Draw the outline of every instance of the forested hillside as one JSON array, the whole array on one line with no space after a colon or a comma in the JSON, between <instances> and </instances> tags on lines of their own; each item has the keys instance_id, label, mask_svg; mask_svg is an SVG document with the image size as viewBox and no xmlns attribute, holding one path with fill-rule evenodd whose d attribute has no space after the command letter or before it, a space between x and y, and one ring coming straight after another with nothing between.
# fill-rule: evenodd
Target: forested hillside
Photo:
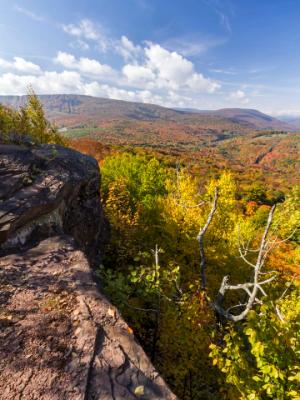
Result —
<instances>
[{"instance_id":1,"label":"forested hillside","mask_svg":"<svg viewBox=\"0 0 300 400\"><path fill-rule=\"evenodd\" d=\"M262 113L256 110L246 109L223 109L212 111L198 111L194 112L178 110L164 107L153 104L142 103L109 99L78 95L63 95L41 95L40 98L49 119L60 127L65 126L72 129L85 127L94 129L97 133L97 128L101 128L104 122L112 122L117 120L126 123L126 121L151 121L170 122L176 123L182 125L199 125L203 128L230 130L255 129L292 130L296 128L278 119ZM0 102L16 107L23 106L26 102L26 96L0 96Z\"/></svg>"},{"instance_id":2,"label":"forested hillside","mask_svg":"<svg viewBox=\"0 0 300 400\"><path fill-rule=\"evenodd\" d=\"M300 371L299 365L300 313L299 289L300 237L299 134L269 131L238 131L225 137L214 138L215 131L205 139L205 135L195 143L178 138L172 124L164 125L164 134L169 139L161 142L161 135L154 146L152 140L157 136L154 124L150 142L114 141L117 133L115 121L103 137L97 136L64 142L69 146L95 157L100 163L102 200L111 228L111 241L107 246L103 262L95 268L99 283L109 298L118 308L156 367L178 397L183 400L228 399L260 400L265 399L299 399ZM0 111L0 129L6 141L15 140L11 133L28 134L41 142L57 142L61 139L54 127L46 122L41 105L33 92L27 105L20 112L1 106Z\"/></svg>"}]
</instances>

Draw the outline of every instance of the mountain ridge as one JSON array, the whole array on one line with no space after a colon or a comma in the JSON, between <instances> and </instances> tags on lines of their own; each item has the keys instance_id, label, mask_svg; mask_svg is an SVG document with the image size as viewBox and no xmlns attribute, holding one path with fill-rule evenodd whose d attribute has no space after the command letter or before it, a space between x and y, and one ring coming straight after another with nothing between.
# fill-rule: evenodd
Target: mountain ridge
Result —
<instances>
[{"instance_id":1,"label":"mountain ridge","mask_svg":"<svg viewBox=\"0 0 300 400\"><path fill-rule=\"evenodd\" d=\"M290 131L295 129L292 125L254 109L238 108L225 108L217 110L197 110L170 108L154 104L134 102L96 97L83 95L69 94L59 94L55 95L39 95L44 107L47 115L49 119L60 127L65 126L73 126L80 123L89 125L93 122L96 126L100 121L107 120L113 120L117 119L141 121L160 121L173 122L185 124L188 123L207 126L218 124L216 125L220 126L224 125L224 129L228 129L228 125L232 124L235 129L242 128L258 130L281 130ZM18 107L25 104L27 96L0 96L0 102L11 106Z\"/></svg>"}]
</instances>

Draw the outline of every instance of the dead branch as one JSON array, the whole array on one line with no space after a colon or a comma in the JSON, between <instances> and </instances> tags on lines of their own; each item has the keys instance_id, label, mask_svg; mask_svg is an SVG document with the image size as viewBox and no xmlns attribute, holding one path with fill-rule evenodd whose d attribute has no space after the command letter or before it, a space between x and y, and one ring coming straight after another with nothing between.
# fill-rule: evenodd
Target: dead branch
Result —
<instances>
[{"instance_id":1,"label":"dead branch","mask_svg":"<svg viewBox=\"0 0 300 400\"><path fill-rule=\"evenodd\" d=\"M206 274L206 258L204 248L204 237L207 230L212 220L217 208L218 197L219 195L218 189L216 186L215 190L214 197L211 209L205 224L201 230L200 228L197 238L199 244L200 260L200 264L201 284L201 288L202 290L206 290L207 285Z\"/></svg>"},{"instance_id":2,"label":"dead branch","mask_svg":"<svg viewBox=\"0 0 300 400\"><path fill-rule=\"evenodd\" d=\"M132 305L127 302L123 303L128 307L134 310L138 311L149 312L158 313L158 310L149 308L143 308L137 307Z\"/></svg>"},{"instance_id":3,"label":"dead branch","mask_svg":"<svg viewBox=\"0 0 300 400\"><path fill-rule=\"evenodd\" d=\"M217 208L219 193L217 186L215 189L213 203L212 201L211 209L207 218L205 225L199 231L197 238L199 244L200 262L200 271L201 289L205 291L207 287L206 270L206 259L204 247L204 237L209 226L212 220ZM200 207L206 203L206 201L201 201L195 205L188 205L181 202L175 201L176 205L182 207L186 209L191 209ZM179 186L180 174L179 176L180 169L177 164L176 173L176 196L174 197L180 198L178 191Z\"/></svg>"},{"instance_id":4,"label":"dead branch","mask_svg":"<svg viewBox=\"0 0 300 400\"><path fill-rule=\"evenodd\" d=\"M239 252L242 260L253 268L253 280L242 284L232 285L229 284L229 277L225 276L222 281L215 303L213 305L217 313L229 320L235 322L243 320L256 303L261 303L261 301L258 297L259 292L264 296L268 296L262 286L273 281L276 277L276 274L267 279L263 280L259 279L260 275L265 274L265 272L260 271L264 265L267 256L274 246L274 242L269 240L268 237L269 232L276 206L274 204L269 213L267 223L263 234L261 240L256 261L255 264L251 262L246 258L247 252L247 248L243 247L240 242L240 237L238 238L239 244ZM227 309L227 310L223 308L223 303L226 291L230 290L242 290L246 292L248 299L245 304L238 304L237 306L233 306ZM237 315L231 313L231 309L242 307L244 309Z\"/></svg>"}]
</instances>

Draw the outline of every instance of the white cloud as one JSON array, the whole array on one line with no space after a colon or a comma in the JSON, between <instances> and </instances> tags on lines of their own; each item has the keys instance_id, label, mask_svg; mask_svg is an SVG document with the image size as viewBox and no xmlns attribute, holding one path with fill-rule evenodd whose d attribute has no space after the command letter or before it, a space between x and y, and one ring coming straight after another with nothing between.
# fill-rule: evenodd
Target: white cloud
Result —
<instances>
[{"instance_id":1,"label":"white cloud","mask_svg":"<svg viewBox=\"0 0 300 400\"><path fill-rule=\"evenodd\" d=\"M1 58L0 59L0 68L4 69L8 69L13 67L12 66L13 63L7 61Z\"/></svg>"},{"instance_id":2,"label":"white cloud","mask_svg":"<svg viewBox=\"0 0 300 400\"><path fill-rule=\"evenodd\" d=\"M243 104L247 104L249 101L249 99L247 97L245 92L241 90L237 90L235 91L230 93L229 96L229 100L237 101L238 102Z\"/></svg>"},{"instance_id":3,"label":"white cloud","mask_svg":"<svg viewBox=\"0 0 300 400\"><path fill-rule=\"evenodd\" d=\"M0 68L5 69L11 70L15 70L19 72L33 74L37 74L41 73L41 69L38 65L24 59L25 58L18 57L14 57L13 61L8 61L1 58L0 59Z\"/></svg>"},{"instance_id":4,"label":"white cloud","mask_svg":"<svg viewBox=\"0 0 300 400\"><path fill-rule=\"evenodd\" d=\"M231 93L230 96L233 99L244 99L246 96L245 92L241 91L243 90L238 90L236 91Z\"/></svg>"},{"instance_id":5,"label":"white cloud","mask_svg":"<svg viewBox=\"0 0 300 400\"><path fill-rule=\"evenodd\" d=\"M78 62L78 70L84 73L94 75L98 75L99 77L113 75L114 71L113 70L110 66L103 64L102 64L96 60L87 58L80 58Z\"/></svg>"},{"instance_id":6,"label":"white cloud","mask_svg":"<svg viewBox=\"0 0 300 400\"><path fill-rule=\"evenodd\" d=\"M164 98L147 90L137 90L139 91L121 89L116 87L111 86L102 87L102 90L104 90L105 94L104 96L113 99L146 103L159 104L164 104Z\"/></svg>"},{"instance_id":7,"label":"white cloud","mask_svg":"<svg viewBox=\"0 0 300 400\"><path fill-rule=\"evenodd\" d=\"M78 72L70 71L64 71L60 73L53 71L47 71L38 76L34 75L19 75L11 73L6 73L0 76L0 82L1 94L14 95L19 95L26 94L28 90L28 86L30 85L35 89L37 93L42 94L69 93L80 93L84 89L84 85Z\"/></svg>"},{"instance_id":8,"label":"white cloud","mask_svg":"<svg viewBox=\"0 0 300 400\"><path fill-rule=\"evenodd\" d=\"M122 75L106 64L102 64L97 60L83 57L76 59L74 55L64 52L59 51L54 61L65 68L78 71L85 75L91 76L100 79L104 79L112 81L117 85L121 85L144 90L150 90L154 92L168 90L172 90L209 93L213 93L220 87L219 83L211 79L205 77L200 73L196 72L193 63L176 52L170 52L157 44L150 43L143 49L144 55L143 63L136 63L126 64L121 68ZM135 48L133 44L128 46L134 54Z\"/></svg>"},{"instance_id":9,"label":"white cloud","mask_svg":"<svg viewBox=\"0 0 300 400\"><path fill-rule=\"evenodd\" d=\"M105 34L103 29L98 23L97 25L88 19L83 19L76 25L74 24L62 25L62 29L67 33L72 36L76 37L82 41L84 38L84 40L96 42L98 49L102 52L106 52L111 45L110 41Z\"/></svg>"},{"instance_id":10,"label":"white cloud","mask_svg":"<svg viewBox=\"0 0 300 400\"><path fill-rule=\"evenodd\" d=\"M77 25L71 24L63 26L64 31L81 39L97 41L99 47L102 52L110 50L120 55L127 63L122 68L123 77L121 78L114 74L114 78L118 80L117 84L131 85L136 88L155 91L160 90L185 90L187 91L212 93L221 87L217 81L205 77L196 71L193 63L178 52L174 51L170 51L158 44L147 42L144 47L135 44L124 35L118 40L113 40L106 37L103 33L103 29L97 26L87 19L83 19ZM79 70L83 73L95 74L106 75L113 72L112 68L104 65L95 60L85 59L75 60L72 55L60 52L55 60L66 68Z\"/></svg>"},{"instance_id":11,"label":"white cloud","mask_svg":"<svg viewBox=\"0 0 300 400\"><path fill-rule=\"evenodd\" d=\"M168 82L172 86L177 86L185 82L190 76L193 72L193 64L179 54L175 52L170 52L157 44L149 43L149 47L146 47L145 52L147 60L146 63L152 70L156 72L159 78Z\"/></svg>"},{"instance_id":12,"label":"white cloud","mask_svg":"<svg viewBox=\"0 0 300 400\"><path fill-rule=\"evenodd\" d=\"M59 64L68 69L72 69L77 70L84 74L94 76L99 78L108 78L114 76L115 72L109 65L103 64L96 60L84 57L77 59L71 54L64 52L59 51L54 61Z\"/></svg>"},{"instance_id":13,"label":"white cloud","mask_svg":"<svg viewBox=\"0 0 300 400\"><path fill-rule=\"evenodd\" d=\"M193 63L186 59L176 52L171 52L165 49L158 44L148 43L144 50L144 61L141 64L135 63L123 65L122 72L125 79L122 83L142 89L150 90L154 92L161 91L178 91L182 94L186 92L194 93L198 92L211 93L215 92L220 86L218 82L205 77L200 73L196 72Z\"/></svg>"},{"instance_id":14,"label":"white cloud","mask_svg":"<svg viewBox=\"0 0 300 400\"><path fill-rule=\"evenodd\" d=\"M129 84L144 84L148 82L148 83L154 80L155 80L155 75L153 71L151 69L144 66L127 64L123 67L122 71L125 76L127 79Z\"/></svg>"},{"instance_id":15,"label":"white cloud","mask_svg":"<svg viewBox=\"0 0 300 400\"><path fill-rule=\"evenodd\" d=\"M82 19L79 23L78 25L73 24L63 25L62 27L65 32L73 36L81 37L90 40L97 40L99 36L98 30L95 26L90 20L86 19Z\"/></svg>"},{"instance_id":16,"label":"white cloud","mask_svg":"<svg viewBox=\"0 0 300 400\"><path fill-rule=\"evenodd\" d=\"M202 92L213 93L221 87L221 85L217 82L208 78L205 78L202 74L198 73L194 73L187 81L187 84L192 91L198 91Z\"/></svg>"},{"instance_id":17,"label":"white cloud","mask_svg":"<svg viewBox=\"0 0 300 400\"><path fill-rule=\"evenodd\" d=\"M0 75L0 95L21 95L27 93L30 84L38 94L81 94L122 100L162 104L164 99L146 90L128 90L111 85L106 84L102 84L94 80L89 82L85 81L82 77L79 72L71 71L64 71L60 72L50 71L46 71L41 75L37 76L31 75L19 75L11 73Z\"/></svg>"},{"instance_id":18,"label":"white cloud","mask_svg":"<svg viewBox=\"0 0 300 400\"><path fill-rule=\"evenodd\" d=\"M120 54L124 59L126 61L135 60L141 55L142 51L142 50L141 46L134 45L134 43L127 38L127 37L123 35L120 40L115 47L116 52Z\"/></svg>"},{"instance_id":19,"label":"white cloud","mask_svg":"<svg viewBox=\"0 0 300 400\"><path fill-rule=\"evenodd\" d=\"M146 60L145 64L156 76L156 78L152 84L162 88L167 88L173 90L185 90L206 92L211 93L217 90L221 86L217 82L205 77L200 73L196 72L193 63L178 53L173 51L173 52L168 51L158 44L148 43L148 47L145 48L145 52Z\"/></svg>"},{"instance_id":20,"label":"white cloud","mask_svg":"<svg viewBox=\"0 0 300 400\"><path fill-rule=\"evenodd\" d=\"M32 20L39 21L44 21L44 18L36 14L31 11L21 7L17 5L14 5L14 10L32 19Z\"/></svg>"},{"instance_id":21,"label":"white cloud","mask_svg":"<svg viewBox=\"0 0 300 400\"><path fill-rule=\"evenodd\" d=\"M77 64L75 56L71 54L64 52L59 51L57 54L56 58L53 60L57 63L67 68L75 68L76 64Z\"/></svg>"},{"instance_id":22,"label":"white cloud","mask_svg":"<svg viewBox=\"0 0 300 400\"><path fill-rule=\"evenodd\" d=\"M68 93L74 93L158 104L173 107L191 107L198 108L204 105L204 95L216 92L220 86L218 82L205 76L197 70L192 62L177 52L168 50L158 44L147 42L142 46L134 44L124 35L118 41L109 40L110 51L121 55L124 60L123 65L117 70L95 58L79 57L64 51L59 51L53 61L63 71L43 71L39 66L19 57L15 57L13 61L0 59L0 68L7 70L7 73L0 74L0 86L1 94L26 94L28 85L32 85L36 92L41 94ZM89 46L90 42L99 43L99 34L92 28L96 28L87 22L76 25L65 25L64 30L76 38L76 42L81 41Z\"/></svg>"}]
</instances>

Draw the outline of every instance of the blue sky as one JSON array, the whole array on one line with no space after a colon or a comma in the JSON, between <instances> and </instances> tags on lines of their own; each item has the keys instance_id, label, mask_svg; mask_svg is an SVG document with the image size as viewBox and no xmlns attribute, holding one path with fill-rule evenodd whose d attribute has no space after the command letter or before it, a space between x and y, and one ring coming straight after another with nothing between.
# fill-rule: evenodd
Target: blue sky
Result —
<instances>
[{"instance_id":1,"label":"blue sky","mask_svg":"<svg viewBox=\"0 0 300 400\"><path fill-rule=\"evenodd\" d=\"M26 0L12 1L0 0L0 94L25 94L30 83L38 93L74 93L159 104L167 106L206 109L215 109L225 107L239 107L254 108L276 115L287 114L300 116L300 1L296 0L89 0Z\"/></svg>"}]
</instances>

